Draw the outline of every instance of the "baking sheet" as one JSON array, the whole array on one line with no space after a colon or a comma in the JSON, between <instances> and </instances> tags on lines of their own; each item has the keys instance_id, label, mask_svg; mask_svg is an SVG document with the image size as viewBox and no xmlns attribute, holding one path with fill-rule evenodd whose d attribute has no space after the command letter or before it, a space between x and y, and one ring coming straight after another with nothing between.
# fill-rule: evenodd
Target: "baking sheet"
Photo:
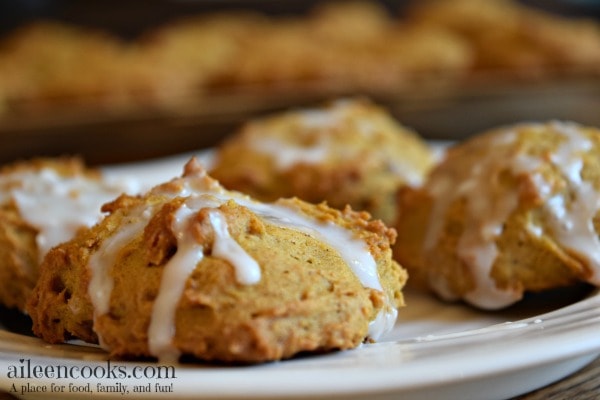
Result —
<instances>
[{"instance_id":1,"label":"baking sheet","mask_svg":"<svg viewBox=\"0 0 600 400\"><path fill-rule=\"evenodd\" d=\"M377 90L348 90L327 82L304 83L269 89L248 87L202 93L197 96L177 99L165 104L116 106L105 103L99 105L80 99L65 100L51 104L23 104L0 116L0 163L37 156L80 155L90 164L106 164L142 160L215 146L248 119L291 108L313 106L333 98L360 96L368 97L389 110L400 122L414 129L428 140L460 140L491 127L525 121L570 120L587 125L600 127L600 79L565 79L552 82L504 82L490 79L486 84L475 83L462 85L422 82L398 92Z\"/></svg>"}]
</instances>

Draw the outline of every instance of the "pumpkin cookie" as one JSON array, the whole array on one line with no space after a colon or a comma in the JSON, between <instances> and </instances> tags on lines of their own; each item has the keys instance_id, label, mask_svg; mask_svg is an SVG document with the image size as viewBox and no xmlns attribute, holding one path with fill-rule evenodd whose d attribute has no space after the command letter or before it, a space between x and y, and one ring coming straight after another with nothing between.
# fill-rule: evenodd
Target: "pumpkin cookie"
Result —
<instances>
[{"instance_id":1,"label":"pumpkin cookie","mask_svg":"<svg viewBox=\"0 0 600 400\"><path fill-rule=\"evenodd\" d=\"M175 361L183 354L199 359L232 362L259 362L288 358L300 352L324 351L356 347L366 339L376 340L393 326L398 307L403 304L401 290L406 279L405 271L392 259L390 246L396 233L379 221L370 221L367 214L346 209L341 211L292 199L269 204L258 202L242 194L225 190L193 159L186 166L184 176L156 187L142 197L122 196L103 208L110 214L93 228L80 232L73 240L53 249L44 261L40 278L27 308L32 318L34 333L54 344L72 337L99 343L115 357L155 357L162 361Z\"/></svg>"},{"instance_id":2,"label":"pumpkin cookie","mask_svg":"<svg viewBox=\"0 0 600 400\"><path fill-rule=\"evenodd\" d=\"M519 301L525 292L536 292L582 282L600 285L600 241L598 237L600 196L600 130L567 122L524 124L500 128L475 137L450 149L445 159L433 171L422 188L401 190L399 198L401 212L397 224L398 238L394 255L411 272L411 280L427 287L443 298L449 300L462 299L475 306L487 309L501 308Z\"/></svg>"}]
</instances>

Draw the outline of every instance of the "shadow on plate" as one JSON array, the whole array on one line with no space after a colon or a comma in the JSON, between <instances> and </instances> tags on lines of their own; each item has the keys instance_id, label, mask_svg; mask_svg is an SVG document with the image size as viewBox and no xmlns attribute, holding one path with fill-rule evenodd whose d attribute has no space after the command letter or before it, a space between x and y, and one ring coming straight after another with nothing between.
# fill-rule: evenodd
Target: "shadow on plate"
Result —
<instances>
[{"instance_id":1,"label":"shadow on plate","mask_svg":"<svg viewBox=\"0 0 600 400\"><path fill-rule=\"evenodd\" d=\"M0 326L13 333L29 336L34 336L32 329L32 322L31 318L27 315L16 309L11 309L1 306L0 307ZM0 396L0 400L3 398Z\"/></svg>"}]
</instances>

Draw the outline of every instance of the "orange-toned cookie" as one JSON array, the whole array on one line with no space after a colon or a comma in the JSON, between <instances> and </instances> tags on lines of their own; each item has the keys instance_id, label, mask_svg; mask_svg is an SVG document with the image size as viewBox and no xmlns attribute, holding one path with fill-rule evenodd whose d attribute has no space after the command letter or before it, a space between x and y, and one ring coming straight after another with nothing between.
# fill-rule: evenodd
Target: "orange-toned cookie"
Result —
<instances>
[{"instance_id":1,"label":"orange-toned cookie","mask_svg":"<svg viewBox=\"0 0 600 400\"><path fill-rule=\"evenodd\" d=\"M190 161L182 177L156 187L142 197L122 196L104 208L110 214L93 228L81 232L72 240L53 249L42 264L41 276L27 307L36 334L53 343L73 337L100 344L115 357L155 357L163 361L176 361L180 355L190 355L199 359L233 362L258 362L288 358L300 352L326 351L356 347L366 339L376 340L393 326L398 307L403 304L401 289L406 279L405 271L392 259L390 246L396 233L378 221L371 221L366 214L348 210L338 211L323 205L313 205L296 200L283 200L270 204L258 202L238 193L226 191L195 162Z\"/></svg>"},{"instance_id":2,"label":"orange-toned cookie","mask_svg":"<svg viewBox=\"0 0 600 400\"><path fill-rule=\"evenodd\" d=\"M499 128L475 137L450 149L446 157L432 172L424 185L417 189L407 188L400 193L400 215L397 223L398 239L394 250L396 258L410 271L411 281L427 287L441 297L448 300L462 299L475 306L488 309L502 308L520 300L525 292L536 292L582 282L600 285L600 242L599 238L600 180L600 130L567 122L523 124Z\"/></svg>"},{"instance_id":3,"label":"orange-toned cookie","mask_svg":"<svg viewBox=\"0 0 600 400\"><path fill-rule=\"evenodd\" d=\"M319 108L290 111L251 121L218 148L211 174L227 188L244 192L264 201L271 201L281 197L296 196L304 200L315 203L327 201L330 206L341 209L349 204L354 210L364 210L387 223L393 221L395 214L395 194L399 186L419 184L433 163L432 153L424 141L412 131L402 126L383 109L366 100L339 100Z\"/></svg>"}]
</instances>

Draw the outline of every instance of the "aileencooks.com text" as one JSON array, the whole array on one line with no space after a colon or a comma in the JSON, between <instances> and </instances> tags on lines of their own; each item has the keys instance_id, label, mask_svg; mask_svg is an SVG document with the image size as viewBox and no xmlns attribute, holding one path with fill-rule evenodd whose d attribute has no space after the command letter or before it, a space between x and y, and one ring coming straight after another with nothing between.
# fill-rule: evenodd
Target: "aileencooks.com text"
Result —
<instances>
[{"instance_id":1,"label":"aileencooks.com text","mask_svg":"<svg viewBox=\"0 0 600 400\"><path fill-rule=\"evenodd\" d=\"M114 380L128 379L151 380L169 380L176 379L176 371L174 366L170 365L140 365L120 364L112 362L108 360L104 363L95 363L91 365L87 365L71 364L67 365L55 364L39 364L29 359L20 359L14 364L8 365L6 376L9 379L38 379L59 380L61 379L70 380L93 379Z\"/></svg>"}]
</instances>

